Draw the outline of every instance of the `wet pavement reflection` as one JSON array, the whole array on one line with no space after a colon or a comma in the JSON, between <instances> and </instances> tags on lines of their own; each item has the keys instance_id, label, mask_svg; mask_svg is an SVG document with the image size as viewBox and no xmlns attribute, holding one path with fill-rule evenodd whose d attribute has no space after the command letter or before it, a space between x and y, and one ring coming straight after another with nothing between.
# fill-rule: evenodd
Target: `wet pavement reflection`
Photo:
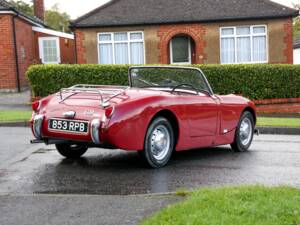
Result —
<instances>
[{"instance_id":1,"label":"wet pavement reflection","mask_svg":"<svg viewBox=\"0 0 300 225\"><path fill-rule=\"evenodd\" d=\"M128 152L117 150L91 149L83 158L78 160L64 159L52 147L42 148L34 152L30 157L12 165L6 170L0 171L0 193L51 193L86 194L119 195L157 193L175 191L182 188L190 189L199 187L247 184L265 184L270 185L287 184L300 186L300 143L296 138L289 142L276 142L259 139L254 143L251 151L243 153L233 153L228 146L224 146L216 148L202 149L175 153L168 166L160 169L153 169L145 168L136 152Z\"/></svg>"}]
</instances>

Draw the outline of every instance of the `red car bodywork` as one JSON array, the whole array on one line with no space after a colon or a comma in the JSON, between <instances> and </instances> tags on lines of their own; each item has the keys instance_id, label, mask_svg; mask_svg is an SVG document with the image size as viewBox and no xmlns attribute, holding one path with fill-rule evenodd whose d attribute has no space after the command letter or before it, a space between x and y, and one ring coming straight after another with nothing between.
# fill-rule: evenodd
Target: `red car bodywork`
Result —
<instances>
[{"instance_id":1,"label":"red car bodywork","mask_svg":"<svg viewBox=\"0 0 300 225\"><path fill-rule=\"evenodd\" d=\"M66 140L94 144L91 135L91 121L96 118L101 119L99 135L102 146L109 146L126 150L142 150L144 147L144 141L148 126L157 115L162 115L170 120L174 129L176 138L176 150L178 151L211 146L230 144L234 141L235 131L243 111L247 110L251 112L256 119L255 106L251 101L243 97L232 95L208 95L199 93L198 95L178 92L173 93L145 88L129 88L119 95L113 98L109 102L110 106L106 108L102 107L99 101L99 95L92 93L76 93L62 102L59 93L46 97L40 101L39 107L33 115L32 124L35 115L44 115L41 127L41 139L47 143L49 140ZM79 134L68 132L59 132L48 129L48 122L50 118L59 118L63 119L63 113L71 110L76 112L75 116L72 120L89 121L89 131L85 134Z\"/></svg>"}]
</instances>

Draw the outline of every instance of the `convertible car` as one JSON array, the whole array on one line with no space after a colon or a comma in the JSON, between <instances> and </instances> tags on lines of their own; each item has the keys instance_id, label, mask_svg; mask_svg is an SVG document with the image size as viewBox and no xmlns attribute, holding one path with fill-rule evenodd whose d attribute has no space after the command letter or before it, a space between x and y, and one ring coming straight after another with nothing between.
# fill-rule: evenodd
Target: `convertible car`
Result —
<instances>
[{"instance_id":1,"label":"convertible car","mask_svg":"<svg viewBox=\"0 0 300 225\"><path fill-rule=\"evenodd\" d=\"M68 158L79 158L91 147L96 147L137 151L141 157L150 167L157 168L164 166L168 163L173 152L206 147L230 144L234 151L241 152L248 150L250 146L255 132L256 116L256 110L253 102L243 97L234 95L218 95L214 94L205 76L201 70L195 68L175 67L130 67L129 72L129 86L112 86L81 84L62 89L58 92L32 104L33 112L31 121L32 129L35 139L30 143L37 143L54 144L61 155Z\"/></svg>"}]
</instances>

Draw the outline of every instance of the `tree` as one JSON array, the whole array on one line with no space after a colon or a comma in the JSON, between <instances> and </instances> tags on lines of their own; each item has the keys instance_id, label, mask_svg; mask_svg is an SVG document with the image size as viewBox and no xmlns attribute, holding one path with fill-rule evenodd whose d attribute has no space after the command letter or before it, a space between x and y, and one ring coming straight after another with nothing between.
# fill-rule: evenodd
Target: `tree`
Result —
<instances>
[{"instance_id":1,"label":"tree","mask_svg":"<svg viewBox=\"0 0 300 225\"><path fill-rule=\"evenodd\" d=\"M61 13L59 9L58 4L55 4L51 9L46 11L45 16L45 21L47 25L56 30L57 30L65 32L69 32L69 26L70 16L66 13L65 12Z\"/></svg>"},{"instance_id":2,"label":"tree","mask_svg":"<svg viewBox=\"0 0 300 225\"><path fill-rule=\"evenodd\" d=\"M294 29L294 37L296 38L300 38L300 16L299 16L295 18L294 21L294 27L293 25ZM294 4L294 8L298 10L300 10L300 4Z\"/></svg>"},{"instance_id":3,"label":"tree","mask_svg":"<svg viewBox=\"0 0 300 225\"><path fill-rule=\"evenodd\" d=\"M33 16L34 14L34 12L32 4L27 4L29 3L24 2L21 0L10 0L9 3L18 10L23 13L29 16Z\"/></svg>"},{"instance_id":4,"label":"tree","mask_svg":"<svg viewBox=\"0 0 300 225\"><path fill-rule=\"evenodd\" d=\"M69 32L69 26L70 16L66 13L65 12L61 13L59 9L59 5L55 4L50 10L46 10L45 13L45 24L46 24L51 28L58 31ZM9 2L18 10L23 13L30 16L34 16L33 3L29 4L20 0L10 0Z\"/></svg>"}]
</instances>

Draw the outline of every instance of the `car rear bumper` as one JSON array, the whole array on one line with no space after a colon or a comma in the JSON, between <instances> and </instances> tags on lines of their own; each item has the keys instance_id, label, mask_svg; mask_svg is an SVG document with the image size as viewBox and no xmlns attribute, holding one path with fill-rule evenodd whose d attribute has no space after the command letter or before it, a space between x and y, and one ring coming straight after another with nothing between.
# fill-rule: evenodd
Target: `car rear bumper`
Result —
<instances>
[{"instance_id":1,"label":"car rear bumper","mask_svg":"<svg viewBox=\"0 0 300 225\"><path fill-rule=\"evenodd\" d=\"M55 144L64 143L84 143L90 145L94 145L98 146L103 145L104 141L101 137L101 131L103 123L100 119L94 118L89 123L88 132L84 134L77 134L61 131L53 131L48 129L48 122L47 118L43 115L34 115L31 122L32 126L32 132L36 139L30 141L32 144L37 143Z\"/></svg>"}]
</instances>

